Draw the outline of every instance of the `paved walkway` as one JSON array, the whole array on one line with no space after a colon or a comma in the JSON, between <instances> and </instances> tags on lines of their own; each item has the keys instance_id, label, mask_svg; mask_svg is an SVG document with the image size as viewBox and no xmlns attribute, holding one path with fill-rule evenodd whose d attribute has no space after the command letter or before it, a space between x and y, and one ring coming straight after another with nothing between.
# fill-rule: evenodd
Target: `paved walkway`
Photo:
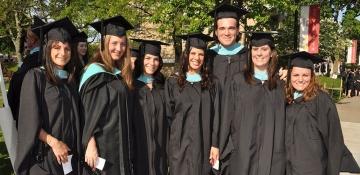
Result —
<instances>
[{"instance_id":1,"label":"paved walkway","mask_svg":"<svg viewBox=\"0 0 360 175\"><path fill-rule=\"evenodd\" d=\"M342 100L337 104L336 104L338 112L340 117L345 143L350 150L354 156L359 165L360 163L360 97L353 97L351 98L346 98ZM347 175L351 173L349 173L343 173L340 175Z\"/></svg>"}]
</instances>

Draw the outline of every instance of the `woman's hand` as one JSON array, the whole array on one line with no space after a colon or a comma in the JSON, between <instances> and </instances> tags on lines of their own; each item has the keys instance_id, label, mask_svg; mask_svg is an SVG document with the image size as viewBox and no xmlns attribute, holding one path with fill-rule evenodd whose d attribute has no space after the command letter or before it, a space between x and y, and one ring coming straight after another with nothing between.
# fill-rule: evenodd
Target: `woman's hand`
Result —
<instances>
[{"instance_id":1,"label":"woman's hand","mask_svg":"<svg viewBox=\"0 0 360 175\"><path fill-rule=\"evenodd\" d=\"M51 138L51 142L50 140L48 143L51 147L54 154L56 158L58 163L60 164L62 163L66 163L68 160L68 151L70 151L69 147L64 143L63 142L58 140L55 138Z\"/></svg>"},{"instance_id":2,"label":"woman's hand","mask_svg":"<svg viewBox=\"0 0 360 175\"><path fill-rule=\"evenodd\" d=\"M96 163L98 156L97 148L96 146L96 142L94 137L91 137L87 146L85 154L85 162L91 167L94 172L95 170Z\"/></svg>"},{"instance_id":3,"label":"woman's hand","mask_svg":"<svg viewBox=\"0 0 360 175\"><path fill-rule=\"evenodd\" d=\"M49 134L43 129L41 129L39 133L39 139L43 142L47 144L51 147L54 154L59 164L64 163L66 163L68 160L67 155L68 157L68 151L70 151L69 147L64 143L63 142L58 140L54 137Z\"/></svg>"},{"instance_id":4,"label":"woman's hand","mask_svg":"<svg viewBox=\"0 0 360 175\"><path fill-rule=\"evenodd\" d=\"M279 74L280 78L280 80L282 80L286 81L287 79L288 70L286 69L284 69L281 67L278 74Z\"/></svg>"},{"instance_id":5,"label":"woman's hand","mask_svg":"<svg viewBox=\"0 0 360 175\"><path fill-rule=\"evenodd\" d=\"M214 166L217 160L219 160L219 154L220 156L219 149L215 147L211 147L210 152L210 154L209 161L212 166Z\"/></svg>"}]
</instances>

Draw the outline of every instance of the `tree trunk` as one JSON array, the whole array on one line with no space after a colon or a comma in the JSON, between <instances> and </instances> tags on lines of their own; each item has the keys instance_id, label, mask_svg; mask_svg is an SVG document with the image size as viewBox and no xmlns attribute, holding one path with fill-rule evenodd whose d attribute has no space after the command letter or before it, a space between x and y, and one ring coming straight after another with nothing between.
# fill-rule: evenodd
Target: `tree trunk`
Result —
<instances>
[{"instance_id":1,"label":"tree trunk","mask_svg":"<svg viewBox=\"0 0 360 175\"><path fill-rule=\"evenodd\" d=\"M182 49L182 45L181 38L180 40L177 36L176 38L176 30L175 27L172 33L172 38L174 42L174 46L172 47L174 47L175 55L175 63L179 63L179 62L181 55Z\"/></svg>"},{"instance_id":2,"label":"tree trunk","mask_svg":"<svg viewBox=\"0 0 360 175\"><path fill-rule=\"evenodd\" d=\"M22 55L20 45L21 47L21 40L22 32L22 28L20 23L21 23L18 16L18 13L15 9L14 13L15 23L16 32L15 33L11 32L10 26L9 29L11 37L11 39L15 47L15 53L17 61L17 62L21 61Z\"/></svg>"}]
</instances>

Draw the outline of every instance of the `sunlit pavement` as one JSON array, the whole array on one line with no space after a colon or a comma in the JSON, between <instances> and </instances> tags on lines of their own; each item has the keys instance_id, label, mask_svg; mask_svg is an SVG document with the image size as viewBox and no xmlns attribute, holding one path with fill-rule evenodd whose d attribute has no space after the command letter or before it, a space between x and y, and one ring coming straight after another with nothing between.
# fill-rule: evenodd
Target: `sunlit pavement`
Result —
<instances>
[{"instance_id":1,"label":"sunlit pavement","mask_svg":"<svg viewBox=\"0 0 360 175\"><path fill-rule=\"evenodd\" d=\"M360 161L360 97L353 97L351 98L346 98L342 100L337 104L336 104L341 122L345 143L352 153L359 165ZM341 175L346 175L351 173L341 173Z\"/></svg>"}]
</instances>

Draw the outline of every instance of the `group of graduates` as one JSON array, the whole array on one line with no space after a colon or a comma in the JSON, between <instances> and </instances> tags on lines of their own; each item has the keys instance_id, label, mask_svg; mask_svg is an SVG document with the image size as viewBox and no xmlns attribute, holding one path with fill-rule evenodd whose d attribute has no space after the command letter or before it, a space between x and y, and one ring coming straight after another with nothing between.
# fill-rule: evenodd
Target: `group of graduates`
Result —
<instances>
[{"instance_id":1,"label":"group of graduates","mask_svg":"<svg viewBox=\"0 0 360 175\"><path fill-rule=\"evenodd\" d=\"M27 35L36 35L39 39L39 47L33 47L21 67L12 79L9 92L9 101L18 127L18 140L15 170L18 175L64 174L62 164L71 161L73 171L69 174L152 175L208 175L212 174L235 175L335 175L341 171L356 172L360 170L344 142L339 119L336 108L330 97L316 84L313 64L323 61L318 57L303 51L288 55L290 60L288 70L278 72L278 58L272 33L251 32L249 47L239 44L239 19L247 12L241 8L227 4L222 4L209 14L214 17L214 38L198 33L178 36L186 41L179 70L166 79L160 71L164 63L160 54L162 42L153 40L133 39L140 44L135 60L131 58L131 51L126 31L134 28L124 17L118 16L98 21L89 25L101 34L101 42L98 50L88 62L86 52L86 36L80 34L68 18L49 23L31 27ZM105 159L104 168L99 168L99 158ZM216 39L213 47L207 48L208 42ZM31 36L27 36L27 44L31 47Z\"/></svg>"},{"instance_id":2,"label":"group of graduates","mask_svg":"<svg viewBox=\"0 0 360 175\"><path fill-rule=\"evenodd\" d=\"M359 96L360 92L360 70L359 68L354 70L355 69L346 69L346 71L344 67L344 69L341 73L341 77L343 81L343 94L348 97Z\"/></svg>"}]
</instances>

